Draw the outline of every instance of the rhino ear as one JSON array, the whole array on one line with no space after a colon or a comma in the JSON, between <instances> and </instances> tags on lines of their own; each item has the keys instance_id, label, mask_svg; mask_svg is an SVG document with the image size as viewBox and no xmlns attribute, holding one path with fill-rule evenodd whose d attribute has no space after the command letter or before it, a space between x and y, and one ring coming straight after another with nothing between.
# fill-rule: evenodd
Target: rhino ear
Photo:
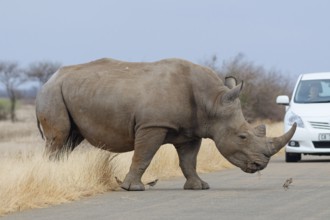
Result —
<instances>
[{"instance_id":1,"label":"rhino ear","mask_svg":"<svg viewBox=\"0 0 330 220\"><path fill-rule=\"evenodd\" d=\"M232 102L236 99L238 98L243 86L243 80L240 84L231 89L223 95L222 100L223 103L228 103Z\"/></svg>"},{"instance_id":2,"label":"rhino ear","mask_svg":"<svg viewBox=\"0 0 330 220\"><path fill-rule=\"evenodd\" d=\"M226 78L225 76L225 86L226 86L231 89L235 87L237 85L237 81L235 77L231 76L227 76Z\"/></svg>"}]
</instances>

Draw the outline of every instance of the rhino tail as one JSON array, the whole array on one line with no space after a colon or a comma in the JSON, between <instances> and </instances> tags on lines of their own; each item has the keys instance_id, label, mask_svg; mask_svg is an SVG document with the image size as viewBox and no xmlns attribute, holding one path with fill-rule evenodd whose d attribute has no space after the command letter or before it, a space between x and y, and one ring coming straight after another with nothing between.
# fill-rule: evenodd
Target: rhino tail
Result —
<instances>
[{"instance_id":1,"label":"rhino tail","mask_svg":"<svg viewBox=\"0 0 330 220\"><path fill-rule=\"evenodd\" d=\"M37 126L41 136L43 140L45 140L43 132L41 128L39 119L37 117Z\"/></svg>"}]
</instances>

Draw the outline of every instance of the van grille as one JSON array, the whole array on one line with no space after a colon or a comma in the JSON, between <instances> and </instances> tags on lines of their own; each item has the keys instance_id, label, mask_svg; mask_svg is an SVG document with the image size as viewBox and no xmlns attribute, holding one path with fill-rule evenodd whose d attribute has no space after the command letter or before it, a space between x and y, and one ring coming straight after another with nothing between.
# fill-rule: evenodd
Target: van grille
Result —
<instances>
[{"instance_id":1,"label":"van grille","mask_svg":"<svg viewBox=\"0 0 330 220\"><path fill-rule=\"evenodd\" d=\"M323 129L330 130L330 124L327 122L317 122L309 121L310 125L314 128L317 129Z\"/></svg>"},{"instance_id":2,"label":"van grille","mask_svg":"<svg viewBox=\"0 0 330 220\"><path fill-rule=\"evenodd\" d=\"M313 142L315 148L330 148L330 141L319 142L315 141L316 142Z\"/></svg>"}]
</instances>

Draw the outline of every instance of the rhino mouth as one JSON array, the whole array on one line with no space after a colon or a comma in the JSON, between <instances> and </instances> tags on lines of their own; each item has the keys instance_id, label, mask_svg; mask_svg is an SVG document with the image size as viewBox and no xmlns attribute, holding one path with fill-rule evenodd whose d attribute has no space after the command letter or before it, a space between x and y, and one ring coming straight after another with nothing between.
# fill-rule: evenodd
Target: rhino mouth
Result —
<instances>
[{"instance_id":1,"label":"rhino mouth","mask_svg":"<svg viewBox=\"0 0 330 220\"><path fill-rule=\"evenodd\" d=\"M267 163L251 162L249 162L244 168L240 168L243 169L241 170L247 173L254 173L258 171L263 170L267 165Z\"/></svg>"}]
</instances>

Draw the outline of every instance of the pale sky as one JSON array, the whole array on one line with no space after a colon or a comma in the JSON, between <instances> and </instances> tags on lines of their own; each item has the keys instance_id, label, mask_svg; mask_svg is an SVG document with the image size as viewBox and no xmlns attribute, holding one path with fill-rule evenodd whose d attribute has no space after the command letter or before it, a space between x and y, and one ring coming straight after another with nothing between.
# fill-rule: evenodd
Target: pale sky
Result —
<instances>
[{"instance_id":1,"label":"pale sky","mask_svg":"<svg viewBox=\"0 0 330 220\"><path fill-rule=\"evenodd\" d=\"M105 57L130 61L152 61L172 57L182 58L198 63L208 59L213 55L217 55L220 61L231 59L239 53L243 53L248 60L269 69L273 68L283 73L295 75L306 72L330 71L330 0L275 0L271 1L259 0L138 0L58 0L54 1L46 0L0 0L0 60L7 61L18 61L23 67L32 62L46 60L60 62L65 65L69 65L86 62Z\"/></svg>"}]
</instances>

